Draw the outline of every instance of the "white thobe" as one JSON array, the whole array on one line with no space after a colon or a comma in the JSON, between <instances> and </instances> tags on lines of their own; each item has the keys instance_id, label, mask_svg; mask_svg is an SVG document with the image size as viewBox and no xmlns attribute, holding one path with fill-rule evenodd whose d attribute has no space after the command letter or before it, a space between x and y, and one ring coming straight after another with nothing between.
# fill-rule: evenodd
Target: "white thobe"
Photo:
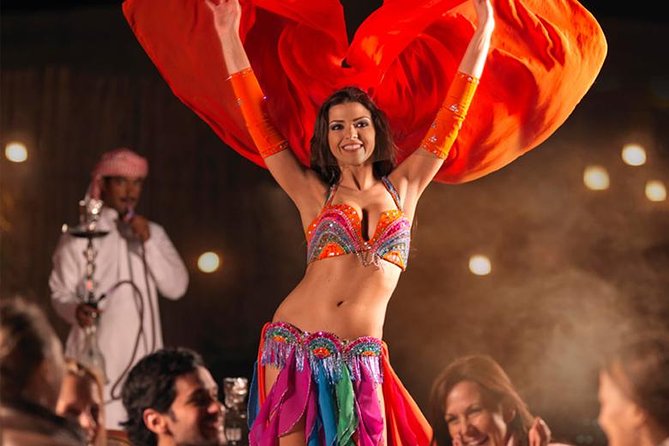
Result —
<instances>
[{"instance_id":1,"label":"white thobe","mask_svg":"<svg viewBox=\"0 0 669 446\"><path fill-rule=\"evenodd\" d=\"M94 263L95 296L107 295L98 305L101 312L97 330L99 347L105 357L107 380L104 391L106 426L110 429L120 429L118 423L127 419L120 399L121 387L130 368L145 355L162 347L163 343L157 293L167 298L178 299L185 294L188 284L188 272L180 256L162 227L154 222L149 222L150 238L142 244L135 237L127 236L131 230L126 224L118 223L119 217L117 211L104 206L97 229L110 231L106 236L93 239L93 246L97 253ZM53 256L53 268L49 281L52 303L57 313L72 326L66 342L65 354L75 358L83 345L84 332L76 321L75 310L85 294L86 259L84 253L87 246L87 239L63 234Z\"/></svg>"}]
</instances>

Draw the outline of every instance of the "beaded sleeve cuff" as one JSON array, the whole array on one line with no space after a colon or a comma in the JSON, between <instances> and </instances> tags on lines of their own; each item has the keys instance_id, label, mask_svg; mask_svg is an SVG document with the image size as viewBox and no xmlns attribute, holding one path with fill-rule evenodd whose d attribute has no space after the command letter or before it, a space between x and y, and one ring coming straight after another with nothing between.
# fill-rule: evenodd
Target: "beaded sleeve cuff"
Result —
<instances>
[{"instance_id":1,"label":"beaded sleeve cuff","mask_svg":"<svg viewBox=\"0 0 669 446\"><path fill-rule=\"evenodd\" d=\"M446 159L460 129L468 110L479 82L479 79L459 71L449 88L446 99L440 108L435 119L431 125L426 135L422 141L420 147L442 159Z\"/></svg>"},{"instance_id":2,"label":"beaded sleeve cuff","mask_svg":"<svg viewBox=\"0 0 669 446\"><path fill-rule=\"evenodd\" d=\"M254 72L251 68L246 68L229 76L227 80L231 83L232 88L235 95L237 104L240 108L241 112L250 135L263 158L266 158L288 148L288 142L281 136L276 128L272 124L268 115L264 109L264 102L266 98L263 93Z\"/></svg>"}]
</instances>

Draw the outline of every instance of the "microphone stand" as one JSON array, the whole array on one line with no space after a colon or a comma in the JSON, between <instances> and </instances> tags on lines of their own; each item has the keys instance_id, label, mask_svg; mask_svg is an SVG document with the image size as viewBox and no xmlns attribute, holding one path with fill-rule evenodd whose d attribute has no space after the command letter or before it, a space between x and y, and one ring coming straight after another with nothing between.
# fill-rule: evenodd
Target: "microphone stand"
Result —
<instances>
[{"instance_id":1,"label":"microphone stand","mask_svg":"<svg viewBox=\"0 0 669 446\"><path fill-rule=\"evenodd\" d=\"M95 260L97 253L93 245L93 239L106 236L109 232L108 230L101 230L97 228L103 204L102 200L87 197L79 202L79 224L71 228L64 224L63 231L75 237L87 239L87 245L83 253L86 260L84 296L79 295L79 299L84 303L96 309L104 296L98 297L95 293L97 284L94 279L94 275L96 268ZM94 313L94 323L83 328L84 336L84 343L79 348L76 359L86 366L98 372L103 383L108 383L105 360L98 343L97 331L99 320L97 313Z\"/></svg>"}]
</instances>

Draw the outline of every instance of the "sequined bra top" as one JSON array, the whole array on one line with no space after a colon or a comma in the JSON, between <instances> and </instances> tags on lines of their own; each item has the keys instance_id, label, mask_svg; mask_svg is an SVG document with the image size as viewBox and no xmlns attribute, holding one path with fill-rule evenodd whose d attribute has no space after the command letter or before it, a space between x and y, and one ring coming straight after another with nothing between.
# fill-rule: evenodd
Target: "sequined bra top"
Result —
<instances>
[{"instance_id":1,"label":"sequined bra top","mask_svg":"<svg viewBox=\"0 0 669 446\"><path fill-rule=\"evenodd\" d=\"M307 243L307 263L331 257L349 254L356 254L364 266L379 265L380 258L406 270L410 244L410 233L411 223L404 215L400 205L399 195L394 187L387 177L383 177L382 182L392 197L398 209L383 211L372 238L367 240L363 237L361 219L356 210L348 204L331 204L338 185L331 186L325 205L321 212L309 226L306 233Z\"/></svg>"}]
</instances>

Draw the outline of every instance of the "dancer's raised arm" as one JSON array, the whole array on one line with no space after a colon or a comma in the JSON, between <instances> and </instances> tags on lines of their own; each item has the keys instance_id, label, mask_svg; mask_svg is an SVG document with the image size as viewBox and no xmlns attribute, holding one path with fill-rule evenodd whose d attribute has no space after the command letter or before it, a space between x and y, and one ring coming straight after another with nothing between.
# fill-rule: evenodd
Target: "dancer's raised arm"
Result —
<instances>
[{"instance_id":1,"label":"dancer's raised arm","mask_svg":"<svg viewBox=\"0 0 669 446\"><path fill-rule=\"evenodd\" d=\"M495 26L493 9L491 0L472 0L477 13L477 27L460 62L457 73L450 86L445 99L434 121L422 142L419 149L406 159L392 174L393 179L400 188L406 191L405 203L410 206L415 204L420 195L438 172L454 143L473 97L484 68L490 45L492 34Z\"/></svg>"},{"instance_id":2,"label":"dancer's raised arm","mask_svg":"<svg viewBox=\"0 0 669 446\"><path fill-rule=\"evenodd\" d=\"M222 48L223 57L229 76L226 82L230 82L248 130L268 169L279 184L295 203L301 212L321 203L325 188L318 180L315 174L302 166L288 146L288 142L273 125L265 109L265 98L246 53L239 33L241 13L241 7L238 0L205 0L213 15L214 23Z\"/></svg>"}]
</instances>

